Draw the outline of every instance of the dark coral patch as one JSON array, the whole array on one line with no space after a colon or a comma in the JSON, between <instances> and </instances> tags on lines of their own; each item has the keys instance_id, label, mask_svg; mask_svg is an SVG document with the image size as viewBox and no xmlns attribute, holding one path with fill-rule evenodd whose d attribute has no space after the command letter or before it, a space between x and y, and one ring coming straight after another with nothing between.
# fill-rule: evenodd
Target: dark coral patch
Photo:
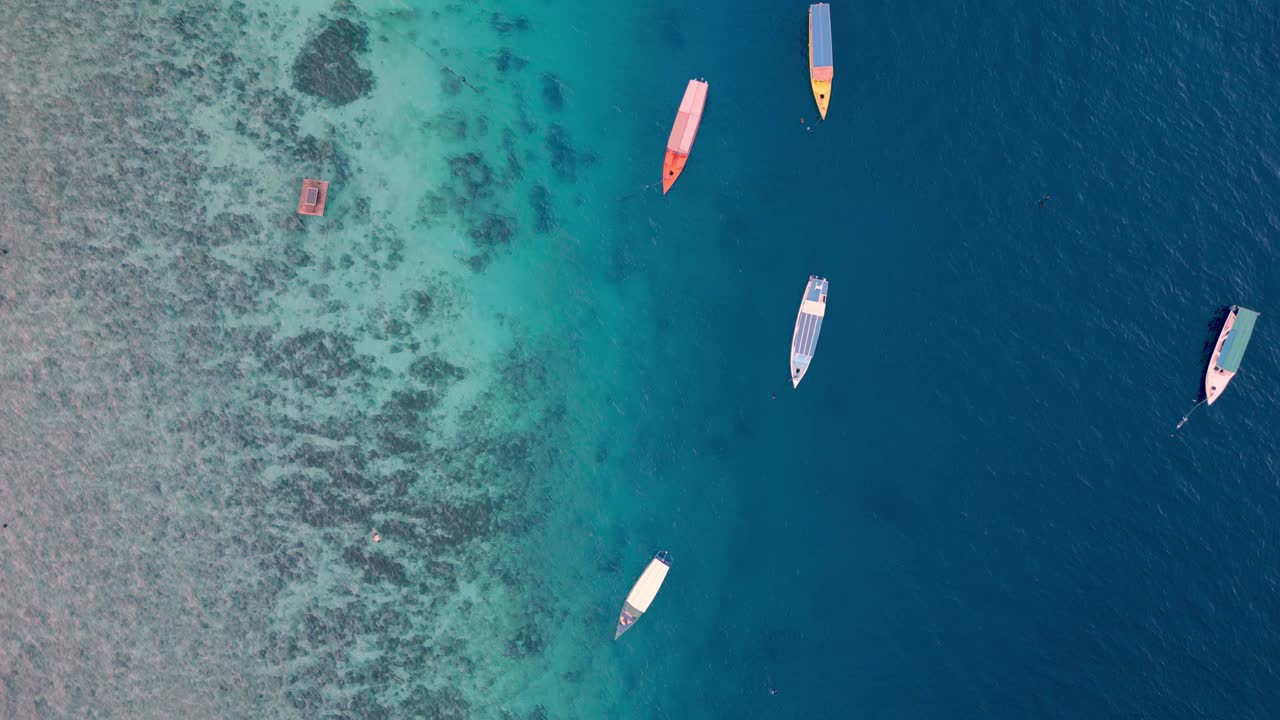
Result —
<instances>
[{"instance_id":1,"label":"dark coral patch","mask_svg":"<svg viewBox=\"0 0 1280 720\"><path fill-rule=\"evenodd\" d=\"M528 64L527 60L515 54L508 48L502 48L495 58L495 64L498 71L504 73L511 71L519 71L524 69Z\"/></svg>"},{"instance_id":2,"label":"dark coral patch","mask_svg":"<svg viewBox=\"0 0 1280 720\"><path fill-rule=\"evenodd\" d=\"M448 161L451 173L455 180L462 184L465 191L466 198L472 200L489 197L493 194L493 186L494 175L493 170L479 153L468 153L463 155L451 157Z\"/></svg>"},{"instance_id":3,"label":"dark coral patch","mask_svg":"<svg viewBox=\"0 0 1280 720\"><path fill-rule=\"evenodd\" d=\"M335 383L347 378L369 372L373 363L372 358L356 351L354 338L344 333L333 333L312 329L268 347L258 349L258 354L263 366L282 376L291 378L304 387L323 396L330 397L337 392Z\"/></svg>"},{"instance_id":4,"label":"dark coral patch","mask_svg":"<svg viewBox=\"0 0 1280 720\"><path fill-rule=\"evenodd\" d=\"M466 370L436 356L428 355L417 359L408 367L408 374L422 382L430 382L454 380L459 380L465 377Z\"/></svg>"},{"instance_id":5,"label":"dark coral patch","mask_svg":"<svg viewBox=\"0 0 1280 720\"><path fill-rule=\"evenodd\" d=\"M298 267L304 267L311 264L312 258L302 245L295 241L291 241L285 244L284 253L284 260L289 264Z\"/></svg>"},{"instance_id":6,"label":"dark coral patch","mask_svg":"<svg viewBox=\"0 0 1280 720\"><path fill-rule=\"evenodd\" d=\"M557 225L553 213L549 190L543 185L539 184L530 188L529 200L535 216L535 229L538 233L546 234L552 231Z\"/></svg>"},{"instance_id":7,"label":"dark coral patch","mask_svg":"<svg viewBox=\"0 0 1280 720\"><path fill-rule=\"evenodd\" d=\"M513 238L517 228L517 223L514 217L493 213L489 213L478 223L471 226L468 231L468 236L472 238L480 248L489 249L508 244Z\"/></svg>"},{"instance_id":8,"label":"dark coral patch","mask_svg":"<svg viewBox=\"0 0 1280 720\"><path fill-rule=\"evenodd\" d=\"M261 223L253 216L235 213L221 212L214 216L208 235L204 236L214 247L222 247L247 238L253 237L261 233Z\"/></svg>"},{"instance_id":9,"label":"dark coral patch","mask_svg":"<svg viewBox=\"0 0 1280 720\"><path fill-rule=\"evenodd\" d=\"M523 31L530 29L530 23L527 17L521 16L514 18L510 18L500 13L494 12L491 16L490 23L492 28L501 35L505 36L516 30Z\"/></svg>"},{"instance_id":10,"label":"dark coral patch","mask_svg":"<svg viewBox=\"0 0 1280 720\"><path fill-rule=\"evenodd\" d=\"M350 566L361 569L366 583L372 585L385 581L398 586L405 586L409 584L408 574L402 565L384 554L375 552L363 552L360 547L348 546L343 553L343 558Z\"/></svg>"},{"instance_id":11,"label":"dark coral patch","mask_svg":"<svg viewBox=\"0 0 1280 720\"><path fill-rule=\"evenodd\" d=\"M411 306L416 316L420 319L425 319L430 316L434 308L435 302L433 297L429 293L419 290L410 293Z\"/></svg>"},{"instance_id":12,"label":"dark coral patch","mask_svg":"<svg viewBox=\"0 0 1280 720\"><path fill-rule=\"evenodd\" d=\"M558 176L569 181L576 181L579 167L594 164L596 160L594 154L578 152L573 146L568 134L563 127L554 123L548 130L546 141L546 146L549 153L551 166Z\"/></svg>"},{"instance_id":13,"label":"dark coral patch","mask_svg":"<svg viewBox=\"0 0 1280 720\"><path fill-rule=\"evenodd\" d=\"M417 208L419 221L426 226L432 226L432 220L446 217L449 210L449 199L439 192L427 191L419 202Z\"/></svg>"},{"instance_id":14,"label":"dark coral patch","mask_svg":"<svg viewBox=\"0 0 1280 720\"><path fill-rule=\"evenodd\" d=\"M523 174L523 168L518 153L515 133L508 128L503 132L503 148L506 159L506 167L504 173L505 179L509 182L520 178Z\"/></svg>"},{"instance_id":15,"label":"dark coral patch","mask_svg":"<svg viewBox=\"0 0 1280 720\"><path fill-rule=\"evenodd\" d=\"M333 21L304 47L295 60L293 67L294 87L301 92L317 97L337 106L345 105L369 94L375 84L372 72L360 64L359 57L368 50L368 27L344 18Z\"/></svg>"},{"instance_id":16,"label":"dark coral patch","mask_svg":"<svg viewBox=\"0 0 1280 720\"><path fill-rule=\"evenodd\" d=\"M530 622L521 627L513 638L508 639L507 652L508 657L524 658L540 653L546 648L546 642L538 626Z\"/></svg>"},{"instance_id":17,"label":"dark coral patch","mask_svg":"<svg viewBox=\"0 0 1280 720\"><path fill-rule=\"evenodd\" d=\"M463 140L467 139L468 124L466 114L456 110L448 110L437 115L425 124L441 138L447 140Z\"/></svg>"},{"instance_id":18,"label":"dark coral patch","mask_svg":"<svg viewBox=\"0 0 1280 720\"><path fill-rule=\"evenodd\" d=\"M557 77L549 73L543 73L541 76L542 88L542 96L545 104L548 109L557 112L562 110L564 106L564 97L561 83Z\"/></svg>"}]
</instances>

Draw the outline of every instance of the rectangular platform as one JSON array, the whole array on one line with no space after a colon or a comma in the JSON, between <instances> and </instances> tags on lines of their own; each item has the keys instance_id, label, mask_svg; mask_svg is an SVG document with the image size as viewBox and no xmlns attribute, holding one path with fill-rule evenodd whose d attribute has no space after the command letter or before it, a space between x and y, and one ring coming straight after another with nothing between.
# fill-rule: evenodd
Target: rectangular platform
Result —
<instances>
[{"instance_id":1,"label":"rectangular platform","mask_svg":"<svg viewBox=\"0 0 1280 720\"><path fill-rule=\"evenodd\" d=\"M298 209L299 214L318 216L323 216L327 197L328 182L322 180L304 179Z\"/></svg>"}]
</instances>

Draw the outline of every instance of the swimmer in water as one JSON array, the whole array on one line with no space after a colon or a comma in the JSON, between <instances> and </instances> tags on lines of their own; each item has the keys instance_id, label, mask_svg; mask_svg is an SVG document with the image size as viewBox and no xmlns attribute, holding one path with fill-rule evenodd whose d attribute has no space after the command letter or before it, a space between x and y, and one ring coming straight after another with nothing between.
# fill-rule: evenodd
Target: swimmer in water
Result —
<instances>
[{"instance_id":1,"label":"swimmer in water","mask_svg":"<svg viewBox=\"0 0 1280 720\"><path fill-rule=\"evenodd\" d=\"M1050 198L1050 194L1046 194L1039 200L1039 207L1044 208L1046 203Z\"/></svg>"}]
</instances>

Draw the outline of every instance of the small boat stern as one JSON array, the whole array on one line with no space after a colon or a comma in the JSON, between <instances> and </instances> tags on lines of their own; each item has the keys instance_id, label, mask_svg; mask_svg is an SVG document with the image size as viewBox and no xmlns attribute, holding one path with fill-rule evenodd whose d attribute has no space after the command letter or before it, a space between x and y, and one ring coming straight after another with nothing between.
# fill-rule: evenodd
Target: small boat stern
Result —
<instances>
[{"instance_id":1,"label":"small boat stern","mask_svg":"<svg viewBox=\"0 0 1280 720\"><path fill-rule=\"evenodd\" d=\"M615 634L615 640L618 638L633 626L637 618L629 613L624 609L620 614Z\"/></svg>"},{"instance_id":2,"label":"small boat stern","mask_svg":"<svg viewBox=\"0 0 1280 720\"><path fill-rule=\"evenodd\" d=\"M1206 404L1212 405L1222 392L1233 377L1235 373L1228 372L1212 366L1206 374L1205 383Z\"/></svg>"},{"instance_id":3,"label":"small boat stern","mask_svg":"<svg viewBox=\"0 0 1280 720\"><path fill-rule=\"evenodd\" d=\"M669 150L665 154L664 162L662 183L663 193L665 195L673 185L680 175L684 168L688 159L688 155L681 155L673 151Z\"/></svg>"},{"instance_id":4,"label":"small boat stern","mask_svg":"<svg viewBox=\"0 0 1280 720\"><path fill-rule=\"evenodd\" d=\"M832 84L830 80L823 81L817 80L812 80L811 84L814 96L821 118L825 120L830 100L831 88Z\"/></svg>"},{"instance_id":5,"label":"small boat stern","mask_svg":"<svg viewBox=\"0 0 1280 720\"><path fill-rule=\"evenodd\" d=\"M804 376L808 368L810 359L799 354L793 353L791 365L791 378L793 385L793 389L797 388Z\"/></svg>"}]
</instances>

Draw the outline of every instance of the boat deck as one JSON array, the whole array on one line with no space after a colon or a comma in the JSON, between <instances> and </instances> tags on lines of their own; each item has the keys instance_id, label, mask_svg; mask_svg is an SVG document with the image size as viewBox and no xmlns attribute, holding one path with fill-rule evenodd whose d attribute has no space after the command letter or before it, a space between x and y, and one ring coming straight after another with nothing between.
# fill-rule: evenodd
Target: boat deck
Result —
<instances>
[{"instance_id":1,"label":"boat deck","mask_svg":"<svg viewBox=\"0 0 1280 720\"><path fill-rule=\"evenodd\" d=\"M811 76L816 80L831 80L832 76L833 60L830 13L830 6L826 4L816 4L810 7Z\"/></svg>"},{"instance_id":2,"label":"boat deck","mask_svg":"<svg viewBox=\"0 0 1280 720\"><path fill-rule=\"evenodd\" d=\"M709 84L704 81L691 79L687 86L668 140L667 150L683 155L689 155L696 136L705 104Z\"/></svg>"},{"instance_id":3,"label":"boat deck","mask_svg":"<svg viewBox=\"0 0 1280 720\"><path fill-rule=\"evenodd\" d=\"M322 180L304 179L297 213L314 216L323 216L327 199L328 182Z\"/></svg>"},{"instance_id":4,"label":"boat deck","mask_svg":"<svg viewBox=\"0 0 1280 720\"><path fill-rule=\"evenodd\" d=\"M1233 306L1224 323L1205 375L1204 386L1205 398L1208 404L1212 405L1235 375L1251 338L1254 326L1259 313L1239 306Z\"/></svg>"},{"instance_id":5,"label":"boat deck","mask_svg":"<svg viewBox=\"0 0 1280 720\"><path fill-rule=\"evenodd\" d=\"M827 280L811 275L797 317L792 341L790 362L793 387L797 387L807 370L815 352L825 312L828 284Z\"/></svg>"}]
</instances>

